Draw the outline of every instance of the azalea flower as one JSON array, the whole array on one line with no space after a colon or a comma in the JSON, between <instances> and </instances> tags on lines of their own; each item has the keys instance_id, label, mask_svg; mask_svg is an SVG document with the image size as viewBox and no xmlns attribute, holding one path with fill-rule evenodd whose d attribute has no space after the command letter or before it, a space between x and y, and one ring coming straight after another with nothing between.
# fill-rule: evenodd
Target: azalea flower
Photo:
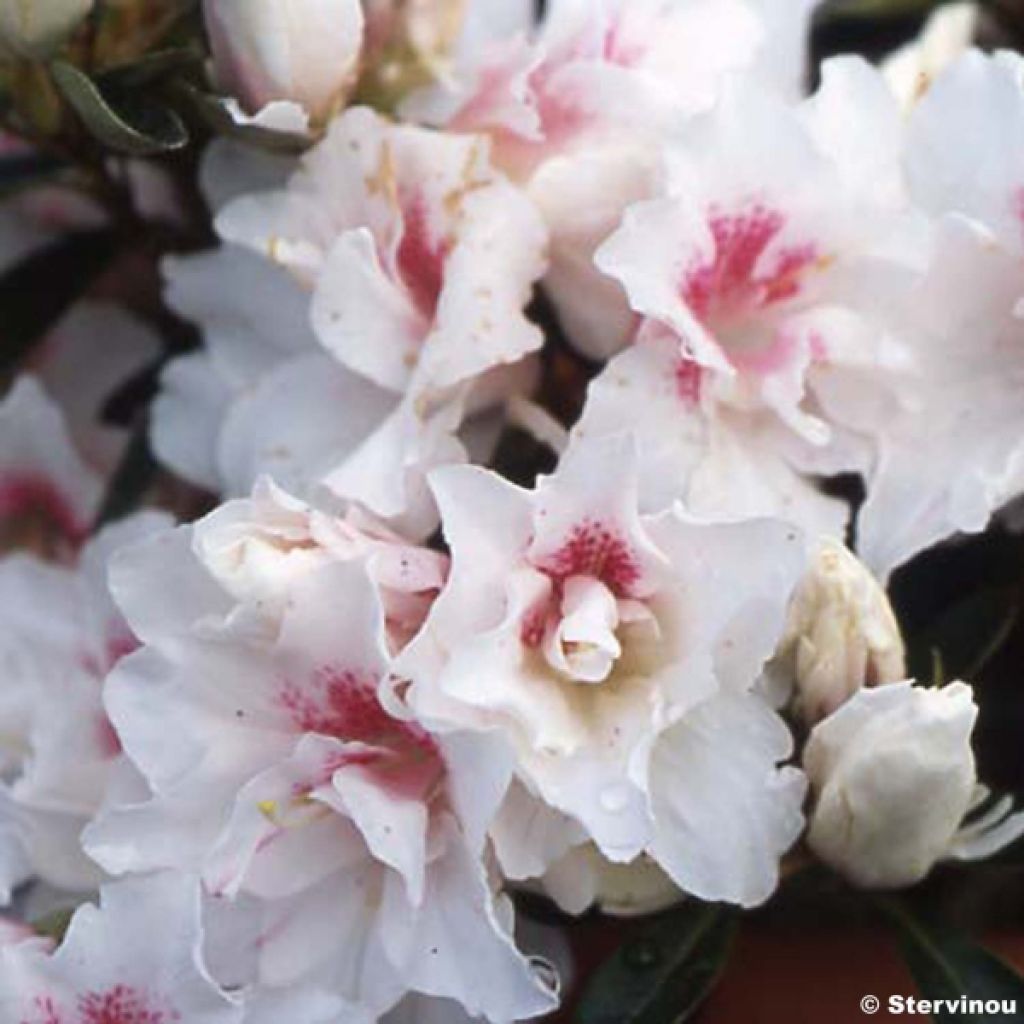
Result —
<instances>
[{"instance_id":1,"label":"azalea flower","mask_svg":"<svg viewBox=\"0 0 1024 1024\"><path fill-rule=\"evenodd\" d=\"M907 300L899 332L913 341L916 366L905 378L900 403L874 406L884 425L859 526L860 549L866 561L882 575L923 549L955 533L984 530L994 512L1024 490L1020 440L1024 409L1020 400L1024 360L1020 328L1020 301L1024 293L1024 237L1020 229L1020 159L1024 149L1024 61L1008 52L986 57L973 50L952 64L917 103L908 119L904 163L912 199L935 219L935 241L929 265ZM970 139L971 160L951 139ZM873 416L870 404L861 413L864 422Z\"/></svg>"},{"instance_id":2,"label":"azalea flower","mask_svg":"<svg viewBox=\"0 0 1024 1024\"><path fill-rule=\"evenodd\" d=\"M682 889L706 899L755 904L767 898L777 881L778 859L800 832L803 780L796 769L778 767L793 750L789 731L753 688L781 630L787 600L800 570L803 546L796 531L777 521L711 526L691 520L678 508L650 517L638 512L636 453L628 436L570 449L554 474L527 492L478 467L447 467L431 477L453 559L451 575L418 637L400 654L394 670L394 697L437 728L475 731L504 742L514 752L517 782L492 834L504 871L513 879L538 875L574 846L590 838L611 861L626 863L647 852Z\"/></svg>"},{"instance_id":3,"label":"azalea flower","mask_svg":"<svg viewBox=\"0 0 1024 1024\"><path fill-rule=\"evenodd\" d=\"M900 386L896 372L913 358L892 334L893 313L927 258L927 245L908 210L899 173L900 118L895 103L876 73L854 60L826 64L822 90L804 106L793 108L740 82L728 91L713 111L693 121L668 150L662 195L629 209L622 226L598 251L597 264L624 286L639 319L634 346L612 361L594 385L576 436L600 435L629 423L639 432L644 463L644 503L653 509L678 496L696 513L728 518L777 513L819 532L835 533L846 515L842 504L819 493L812 476L860 469L868 460L865 438L848 429L847 421L875 394L876 406Z\"/></svg>"},{"instance_id":4,"label":"azalea flower","mask_svg":"<svg viewBox=\"0 0 1024 1024\"><path fill-rule=\"evenodd\" d=\"M544 284L574 345L591 358L606 359L626 345L636 326L621 286L599 274L592 261L597 248L618 226L627 206L655 193L657 158L665 133L682 120L713 105L727 76L744 71L765 88L788 97L800 94L811 4L802 0L632 0L559 0L548 5L546 18L535 34L503 35L500 42L475 47L442 82L409 98L402 112L458 132L486 132L494 141L495 161L524 185L543 212L551 237L551 264Z\"/></svg>"},{"instance_id":5,"label":"azalea flower","mask_svg":"<svg viewBox=\"0 0 1024 1024\"><path fill-rule=\"evenodd\" d=\"M435 402L456 386L477 381L485 372L516 363L541 346L541 334L522 314L533 284L543 272L544 229L539 217L526 198L492 169L485 139L447 136L389 122L365 108L352 108L334 122L323 141L309 152L284 191L235 199L218 217L218 228L227 240L246 245L290 270L311 293L312 326L321 342L343 365L390 392L410 393L423 403Z\"/></svg>"},{"instance_id":6,"label":"azalea flower","mask_svg":"<svg viewBox=\"0 0 1024 1024\"><path fill-rule=\"evenodd\" d=\"M252 241L263 231L258 254L234 245L167 263L169 303L204 328L206 348L170 363L154 411L154 446L161 459L188 479L228 496L247 494L258 476L267 472L288 488L309 497L319 489L359 503L411 535L427 536L437 523L424 475L436 465L466 460L468 450L485 456L496 440L501 418L486 412L532 385L535 369L521 358L540 345L540 334L521 314L533 280L540 272L542 230L525 200L489 171L481 142L441 141L429 133L392 127L366 110L352 110L337 123L283 192L241 196L221 150L211 184L219 195L233 196L219 222L229 238L239 230ZM436 160L447 161L447 171L436 178L421 175ZM277 206L289 209L294 224L273 226ZM327 228L320 204L336 208L338 223ZM387 262L387 274L365 253L367 243ZM505 231L518 225L521 243L510 249ZM369 268L380 277L376 284L354 283ZM359 263L355 278L340 265L349 258ZM334 160L341 160L347 177L334 174ZM252 298L244 305L233 300L240 290ZM372 186L373 165L384 177Z\"/></svg>"},{"instance_id":7,"label":"azalea flower","mask_svg":"<svg viewBox=\"0 0 1024 1024\"><path fill-rule=\"evenodd\" d=\"M82 852L78 835L101 804L122 748L101 703L106 673L137 644L135 637L112 603L106 584L107 563L115 549L167 527L168 518L149 511L103 529L83 547L74 566L52 565L30 554L12 554L0 561L0 661L4 673L3 738L0 760L4 781L0 803L0 817L10 838L0 859L0 888L7 893L24 878L33 875L58 888L82 891L92 889L100 877L97 867Z\"/></svg>"},{"instance_id":8,"label":"azalea flower","mask_svg":"<svg viewBox=\"0 0 1024 1024\"><path fill-rule=\"evenodd\" d=\"M968 860L988 856L1024 835L1024 813L1012 813L1012 799L1005 798L986 808L990 792L978 783L970 739L978 712L970 687L958 682L931 691L906 682L859 692L813 730L804 754L804 764L816 796L807 842L818 855L860 887L885 889L909 886L923 879L939 859Z\"/></svg>"},{"instance_id":9,"label":"azalea flower","mask_svg":"<svg viewBox=\"0 0 1024 1024\"><path fill-rule=\"evenodd\" d=\"M113 589L146 647L120 664L108 681L107 706L128 755L147 783L136 793L112 800L85 839L90 853L112 873L186 866L201 873L209 892L226 899L256 902L258 917L258 980L273 990L309 985L382 1013L408 990L459 1001L472 1013L498 1020L535 1016L552 1008L553 998L512 944L505 904L493 895L482 858L484 829L500 797L502 762L473 740L441 742L415 722L396 719L378 702L377 691L415 611L415 596L436 583L437 561L428 552L418 557L385 537L359 537L345 521L331 524L270 490L241 507L223 509L193 530L186 528L123 553L113 571Z\"/></svg>"}]
</instances>

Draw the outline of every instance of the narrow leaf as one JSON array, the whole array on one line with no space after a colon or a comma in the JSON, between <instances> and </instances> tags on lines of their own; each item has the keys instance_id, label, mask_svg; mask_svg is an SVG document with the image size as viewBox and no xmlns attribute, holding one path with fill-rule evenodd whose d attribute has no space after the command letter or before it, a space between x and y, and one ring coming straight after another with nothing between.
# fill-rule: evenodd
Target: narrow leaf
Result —
<instances>
[{"instance_id":1,"label":"narrow leaf","mask_svg":"<svg viewBox=\"0 0 1024 1024\"><path fill-rule=\"evenodd\" d=\"M941 661L946 680L962 678L972 682L998 651L1014 627L1020 611L1015 587L985 589L972 594L947 609L925 629L908 639L908 658L910 674L926 680L937 659Z\"/></svg>"},{"instance_id":2,"label":"narrow leaf","mask_svg":"<svg viewBox=\"0 0 1024 1024\"><path fill-rule=\"evenodd\" d=\"M596 972L586 990L577 1015L579 1024L681 1024L689 1019L714 987L726 964L737 922L736 912L730 908L693 902L681 910L660 918L642 933L625 944Z\"/></svg>"},{"instance_id":3,"label":"narrow leaf","mask_svg":"<svg viewBox=\"0 0 1024 1024\"><path fill-rule=\"evenodd\" d=\"M65 62L57 61L51 67L54 80L63 95L79 116L85 126L96 139L110 149L132 156L149 156L178 149L188 143L188 133L180 117L171 109L153 101L131 89L117 89L112 86L100 86L80 70Z\"/></svg>"},{"instance_id":4,"label":"narrow leaf","mask_svg":"<svg viewBox=\"0 0 1024 1024\"><path fill-rule=\"evenodd\" d=\"M932 1019L940 1024L968 1024L1020 1020L1016 1013L989 1013L982 1004L992 1001L999 1003L1009 1002L1024 1011L1024 978L1010 966L956 930L918 919L905 904L894 898L883 898L880 902L884 912L898 934L904 958L924 998L933 1002Z\"/></svg>"}]
</instances>

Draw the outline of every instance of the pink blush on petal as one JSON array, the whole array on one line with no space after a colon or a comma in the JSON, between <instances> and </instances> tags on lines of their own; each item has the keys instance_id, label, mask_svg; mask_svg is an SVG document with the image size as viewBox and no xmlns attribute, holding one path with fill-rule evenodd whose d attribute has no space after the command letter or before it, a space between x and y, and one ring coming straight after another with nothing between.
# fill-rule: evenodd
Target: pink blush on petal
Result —
<instances>
[{"instance_id":1,"label":"pink blush on petal","mask_svg":"<svg viewBox=\"0 0 1024 1024\"><path fill-rule=\"evenodd\" d=\"M726 214L718 210L710 211L708 223L715 249L713 258L690 268L685 274L681 287L683 297L702 321L736 316L790 299L800 293L802 274L816 264L818 257L816 247L811 244L790 246L780 252L773 266L767 269L760 265L765 254L784 229L786 222L782 214L759 203L739 213Z\"/></svg>"},{"instance_id":2,"label":"pink blush on petal","mask_svg":"<svg viewBox=\"0 0 1024 1024\"><path fill-rule=\"evenodd\" d=\"M451 245L445 240L438 240L432 234L426 202L422 195L418 194L405 207L403 232L396 256L398 273L418 312L428 321L433 321L444 282L445 264Z\"/></svg>"},{"instance_id":3,"label":"pink blush on petal","mask_svg":"<svg viewBox=\"0 0 1024 1024\"><path fill-rule=\"evenodd\" d=\"M680 358L675 367L675 376L676 390L679 397L687 406L694 406L699 403L701 395L702 378L703 374L700 365L693 360L684 358Z\"/></svg>"},{"instance_id":4,"label":"pink blush on petal","mask_svg":"<svg viewBox=\"0 0 1024 1024\"><path fill-rule=\"evenodd\" d=\"M288 714L297 729L346 741L380 745L389 747L434 749L434 742L427 732L414 723L401 721L390 715L380 703L377 693L377 681L374 676L329 667L318 670L304 687L289 681L279 693L279 704Z\"/></svg>"},{"instance_id":5,"label":"pink blush on petal","mask_svg":"<svg viewBox=\"0 0 1024 1024\"><path fill-rule=\"evenodd\" d=\"M88 526L80 521L78 516L67 499L50 480L40 475L15 473L0 480L0 523L10 520L34 518L51 525L61 536L63 540L75 547L79 547L88 535Z\"/></svg>"}]
</instances>

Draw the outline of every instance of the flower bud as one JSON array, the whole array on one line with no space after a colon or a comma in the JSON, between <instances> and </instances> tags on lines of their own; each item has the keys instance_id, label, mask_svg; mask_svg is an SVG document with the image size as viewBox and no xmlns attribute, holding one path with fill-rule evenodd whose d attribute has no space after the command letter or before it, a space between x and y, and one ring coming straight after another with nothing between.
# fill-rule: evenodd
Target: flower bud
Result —
<instances>
[{"instance_id":1,"label":"flower bud","mask_svg":"<svg viewBox=\"0 0 1024 1024\"><path fill-rule=\"evenodd\" d=\"M0 44L21 57L36 58L45 57L64 41L90 12L95 0L0 0Z\"/></svg>"},{"instance_id":2,"label":"flower bud","mask_svg":"<svg viewBox=\"0 0 1024 1024\"><path fill-rule=\"evenodd\" d=\"M886 889L908 886L922 880L938 860L950 853L965 814L970 810L976 787L975 764L969 739L978 713L970 687L957 682L940 689L923 689L906 682L871 691L862 691L813 729L804 754L804 767L817 798L807 839L815 853L857 886Z\"/></svg>"},{"instance_id":3,"label":"flower bud","mask_svg":"<svg viewBox=\"0 0 1024 1024\"><path fill-rule=\"evenodd\" d=\"M797 707L808 723L814 723L835 710L863 687L890 683L905 678L905 657L900 631L886 593L867 568L838 541L823 540L791 603L786 631L777 658L791 673L797 685Z\"/></svg>"},{"instance_id":4,"label":"flower bud","mask_svg":"<svg viewBox=\"0 0 1024 1024\"><path fill-rule=\"evenodd\" d=\"M363 36L364 20L360 0L204 0L204 13L220 85L233 93L247 111L253 114L275 101L289 101L300 105L315 120L325 120L342 100L355 78Z\"/></svg>"}]
</instances>

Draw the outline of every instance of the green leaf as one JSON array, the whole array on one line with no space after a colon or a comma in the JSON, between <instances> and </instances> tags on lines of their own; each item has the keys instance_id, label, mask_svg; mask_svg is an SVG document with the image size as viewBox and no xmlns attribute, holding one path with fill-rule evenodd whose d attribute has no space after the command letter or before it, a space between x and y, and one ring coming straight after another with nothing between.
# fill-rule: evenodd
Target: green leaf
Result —
<instances>
[{"instance_id":1,"label":"green leaf","mask_svg":"<svg viewBox=\"0 0 1024 1024\"><path fill-rule=\"evenodd\" d=\"M59 60L50 66L56 85L93 137L110 149L131 156L150 156L178 149L188 144L188 132L183 122L175 111L130 88L118 88L111 84L101 85L70 64Z\"/></svg>"},{"instance_id":2,"label":"green leaf","mask_svg":"<svg viewBox=\"0 0 1024 1024\"><path fill-rule=\"evenodd\" d=\"M626 943L599 968L588 985L578 1011L578 1024L679 1024L690 1019L717 982L725 966L738 919L733 908L692 902L678 911L660 918L640 934Z\"/></svg>"},{"instance_id":3,"label":"green leaf","mask_svg":"<svg viewBox=\"0 0 1024 1024\"><path fill-rule=\"evenodd\" d=\"M67 310L111 263L119 248L118 235L108 230L70 234L28 257L0 279L0 374L11 371L62 317Z\"/></svg>"},{"instance_id":4,"label":"green leaf","mask_svg":"<svg viewBox=\"0 0 1024 1024\"><path fill-rule=\"evenodd\" d=\"M148 439L148 423L144 421L136 429L108 486L95 523L96 529L131 514L139 508L147 492L154 482L159 468L152 453Z\"/></svg>"},{"instance_id":5,"label":"green leaf","mask_svg":"<svg viewBox=\"0 0 1024 1024\"><path fill-rule=\"evenodd\" d=\"M928 626L908 639L908 662L910 674L916 678L940 681L962 678L971 681L975 678L1002 646L1018 620L1020 609L1017 589L1012 587L997 587L976 592L945 610ZM942 665L944 680L934 680L931 671L937 663Z\"/></svg>"},{"instance_id":6,"label":"green leaf","mask_svg":"<svg viewBox=\"0 0 1024 1024\"><path fill-rule=\"evenodd\" d=\"M1020 1020L1016 1014L973 1013L963 999L979 1001L1014 1001L1017 1007L1024 1008L1024 979L1016 970L956 930L918 919L904 903L893 897L884 897L878 901L898 935L903 956L920 990L922 998L944 1004L932 1008L932 1019L940 1024L968 1024Z\"/></svg>"}]
</instances>

